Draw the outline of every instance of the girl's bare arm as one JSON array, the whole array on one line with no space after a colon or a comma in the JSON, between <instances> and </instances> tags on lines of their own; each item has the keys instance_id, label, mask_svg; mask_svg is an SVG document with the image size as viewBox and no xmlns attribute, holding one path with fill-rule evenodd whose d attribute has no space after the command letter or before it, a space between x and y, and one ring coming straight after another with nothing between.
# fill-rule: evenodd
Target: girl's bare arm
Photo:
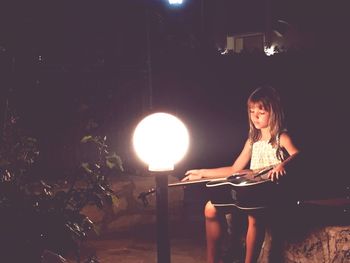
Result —
<instances>
[{"instance_id":1,"label":"girl's bare arm","mask_svg":"<svg viewBox=\"0 0 350 263\"><path fill-rule=\"evenodd\" d=\"M185 173L186 176L182 179L182 181L199 179L204 178L213 178L226 177L232 174L242 170L245 168L250 160L251 156L251 145L249 141L247 140L243 148L243 149L238 157L231 166L215 168L207 169L198 169L190 170Z\"/></svg>"},{"instance_id":2,"label":"girl's bare arm","mask_svg":"<svg viewBox=\"0 0 350 263\"><path fill-rule=\"evenodd\" d=\"M286 165L298 155L299 151L297 147L294 144L290 136L286 133L282 133L280 137L280 146L285 149L288 153L289 157L279 164L272 170L269 173L269 178L273 181L277 180L282 176L286 174L286 170L285 169Z\"/></svg>"}]
</instances>

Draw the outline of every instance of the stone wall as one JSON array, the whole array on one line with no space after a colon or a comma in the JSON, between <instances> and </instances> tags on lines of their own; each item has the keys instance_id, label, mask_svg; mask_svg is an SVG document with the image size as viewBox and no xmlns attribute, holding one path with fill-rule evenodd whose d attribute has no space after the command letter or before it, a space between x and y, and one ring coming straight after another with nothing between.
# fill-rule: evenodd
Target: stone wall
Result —
<instances>
[{"instance_id":1,"label":"stone wall","mask_svg":"<svg viewBox=\"0 0 350 263\"><path fill-rule=\"evenodd\" d=\"M98 232L102 233L119 232L126 231L134 227L150 224L155 224L156 218L155 209L156 211L155 193L147 195L148 206L144 206L142 200L138 198L141 193L146 192L155 187L155 180L154 176L148 175L132 176L134 175L124 175L111 182L111 187L116 194L118 195L119 199L116 205L112 206L106 206L102 209L100 209L95 206L87 206L83 209L82 213L86 214L95 224ZM168 206L169 214L169 218L174 219L181 217L184 195L183 187L172 187L168 189L168 196L169 202ZM178 182L178 179L170 175L168 177L169 183Z\"/></svg>"}]
</instances>

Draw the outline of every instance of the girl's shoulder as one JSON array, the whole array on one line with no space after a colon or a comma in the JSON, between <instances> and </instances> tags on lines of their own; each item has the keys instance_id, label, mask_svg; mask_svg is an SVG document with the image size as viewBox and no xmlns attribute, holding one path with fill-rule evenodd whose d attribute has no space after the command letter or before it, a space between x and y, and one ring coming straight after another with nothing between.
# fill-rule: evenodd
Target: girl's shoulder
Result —
<instances>
[{"instance_id":1,"label":"girl's shoulder","mask_svg":"<svg viewBox=\"0 0 350 263\"><path fill-rule=\"evenodd\" d=\"M287 129L285 129L281 130L281 131L277 133L276 138L276 139L280 139L282 137L289 136L288 131Z\"/></svg>"},{"instance_id":2,"label":"girl's shoulder","mask_svg":"<svg viewBox=\"0 0 350 263\"><path fill-rule=\"evenodd\" d=\"M289 133L285 130L281 132L278 137L280 138L278 138L279 140L279 144L282 146L287 144L285 143L289 143L291 141L291 137Z\"/></svg>"},{"instance_id":3,"label":"girl's shoulder","mask_svg":"<svg viewBox=\"0 0 350 263\"><path fill-rule=\"evenodd\" d=\"M248 138L247 138L245 142L244 146L248 148L251 148L254 143L252 139Z\"/></svg>"}]
</instances>

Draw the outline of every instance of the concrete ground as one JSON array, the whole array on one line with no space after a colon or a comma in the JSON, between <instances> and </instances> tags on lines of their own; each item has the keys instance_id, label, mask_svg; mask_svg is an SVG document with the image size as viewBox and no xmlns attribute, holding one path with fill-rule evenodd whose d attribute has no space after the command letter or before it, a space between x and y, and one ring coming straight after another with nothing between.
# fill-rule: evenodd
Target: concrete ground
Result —
<instances>
[{"instance_id":1,"label":"concrete ground","mask_svg":"<svg viewBox=\"0 0 350 263\"><path fill-rule=\"evenodd\" d=\"M103 263L162 263L157 261L157 255L156 234L155 225L143 225L125 232L117 232L105 234L99 237L91 238L83 244L81 252L81 262L85 262L91 255L96 255L98 262ZM205 237L204 226L202 222L185 221L187 222L170 222L169 226L171 263L206 263ZM72 257L68 258L69 262L76 262Z\"/></svg>"}]
</instances>

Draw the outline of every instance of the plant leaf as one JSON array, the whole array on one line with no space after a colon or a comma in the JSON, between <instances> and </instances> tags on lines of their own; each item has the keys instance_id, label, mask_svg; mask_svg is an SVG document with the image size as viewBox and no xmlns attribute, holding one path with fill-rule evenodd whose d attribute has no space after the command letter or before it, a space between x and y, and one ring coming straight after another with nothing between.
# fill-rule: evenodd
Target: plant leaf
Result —
<instances>
[{"instance_id":1,"label":"plant leaf","mask_svg":"<svg viewBox=\"0 0 350 263\"><path fill-rule=\"evenodd\" d=\"M86 135L88 136L84 136L81 140L81 143L85 143L93 140L93 137L90 135Z\"/></svg>"},{"instance_id":2,"label":"plant leaf","mask_svg":"<svg viewBox=\"0 0 350 263\"><path fill-rule=\"evenodd\" d=\"M108 168L112 169L116 167L118 169L123 172L124 171L122 159L114 152L108 156L106 156L106 164Z\"/></svg>"}]
</instances>

